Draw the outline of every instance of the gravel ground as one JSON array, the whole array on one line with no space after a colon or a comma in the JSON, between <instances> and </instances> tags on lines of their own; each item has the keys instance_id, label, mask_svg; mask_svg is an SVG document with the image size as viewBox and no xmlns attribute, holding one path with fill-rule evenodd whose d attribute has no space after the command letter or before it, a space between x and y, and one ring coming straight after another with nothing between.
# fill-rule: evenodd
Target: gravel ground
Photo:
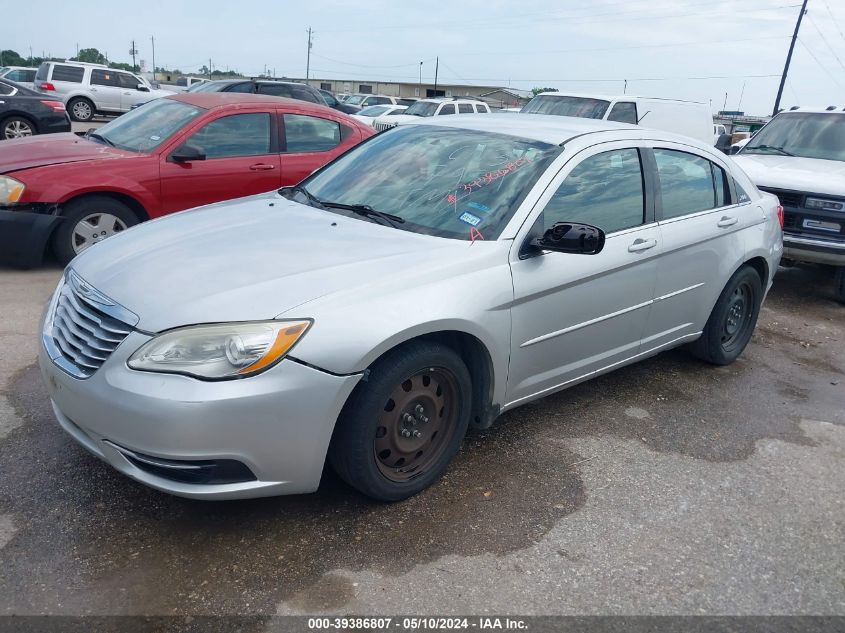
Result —
<instances>
[{"instance_id":1,"label":"gravel ground","mask_svg":"<svg viewBox=\"0 0 845 633\"><path fill-rule=\"evenodd\" d=\"M650 614L845 614L845 319L845 308L833 302L830 271L799 268L780 270L752 343L738 362L722 369L703 365L679 349L507 413L488 432L471 432L456 463L440 484L404 503L383 506L365 500L328 473L315 495L234 502L194 502L154 492L120 475L75 445L56 425L35 366L37 318L60 273L54 268L30 272L0 271L0 614L230 614L375 613Z\"/></svg>"}]
</instances>

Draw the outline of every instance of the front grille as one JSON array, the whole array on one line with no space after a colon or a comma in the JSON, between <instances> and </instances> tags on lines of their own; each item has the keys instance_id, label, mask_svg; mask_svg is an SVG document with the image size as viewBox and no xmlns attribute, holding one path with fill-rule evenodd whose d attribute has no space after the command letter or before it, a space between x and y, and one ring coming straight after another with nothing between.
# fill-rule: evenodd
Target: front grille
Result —
<instances>
[{"instance_id":1,"label":"front grille","mask_svg":"<svg viewBox=\"0 0 845 633\"><path fill-rule=\"evenodd\" d=\"M396 127L397 123L388 123L376 121L372 126L378 131L382 131Z\"/></svg>"},{"instance_id":2,"label":"front grille","mask_svg":"<svg viewBox=\"0 0 845 633\"><path fill-rule=\"evenodd\" d=\"M785 207L798 208L802 208L804 203L804 194L798 192L762 187L760 187L760 190L770 193L778 197L780 204Z\"/></svg>"},{"instance_id":3,"label":"front grille","mask_svg":"<svg viewBox=\"0 0 845 633\"><path fill-rule=\"evenodd\" d=\"M799 216L796 214L788 212L784 212L784 229L791 229L798 228L799 224Z\"/></svg>"},{"instance_id":4,"label":"front grille","mask_svg":"<svg viewBox=\"0 0 845 633\"><path fill-rule=\"evenodd\" d=\"M74 374L82 378L90 377L108 358L132 330L132 326L108 314L94 302L75 290L72 283L64 283L60 292L53 315L51 337L57 349L57 353L75 369Z\"/></svg>"}]
</instances>

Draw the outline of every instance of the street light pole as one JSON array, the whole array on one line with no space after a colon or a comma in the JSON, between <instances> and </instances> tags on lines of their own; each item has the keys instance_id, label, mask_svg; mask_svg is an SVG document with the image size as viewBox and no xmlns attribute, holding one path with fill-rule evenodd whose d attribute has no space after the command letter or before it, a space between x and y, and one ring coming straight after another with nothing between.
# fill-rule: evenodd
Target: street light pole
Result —
<instances>
[{"instance_id":1,"label":"street light pole","mask_svg":"<svg viewBox=\"0 0 845 633\"><path fill-rule=\"evenodd\" d=\"M151 35L152 56L153 74L153 81L157 81L156 74L155 51L154 39L153 35L152 37Z\"/></svg>"},{"instance_id":2,"label":"street light pole","mask_svg":"<svg viewBox=\"0 0 845 633\"><path fill-rule=\"evenodd\" d=\"M310 26L308 29L307 60L306 71L306 81L310 80L310 57L312 45L312 29Z\"/></svg>"},{"instance_id":3,"label":"street light pole","mask_svg":"<svg viewBox=\"0 0 845 633\"><path fill-rule=\"evenodd\" d=\"M437 86L438 80L439 60L439 56L437 56L436 59L435 79L434 82L434 97L437 97Z\"/></svg>"}]
</instances>

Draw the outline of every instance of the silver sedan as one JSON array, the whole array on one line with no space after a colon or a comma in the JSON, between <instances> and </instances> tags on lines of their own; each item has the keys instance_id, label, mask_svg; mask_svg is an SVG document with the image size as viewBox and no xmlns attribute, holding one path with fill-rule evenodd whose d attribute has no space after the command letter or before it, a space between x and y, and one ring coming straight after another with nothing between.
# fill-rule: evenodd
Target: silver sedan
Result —
<instances>
[{"instance_id":1,"label":"silver sedan","mask_svg":"<svg viewBox=\"0 0 845 633\"><path fill-rule=\"evenodd\" d=\"M690 139L619 123L531 115L465 115L403 126L368 140L292 188L196 209L142 225L88 249L71 263L44 314L40 366L60 425L79 443L126 475L160 490L187 497L226 499L316 491L326 459L349 485L378 500L400 500L436 482L457 452L469 426L485 428L506 410L681 344L709 364L734 362L749 341L781 255L781 216L776 198L760 192L730 158Z\"/></svg>"}]
</instances>

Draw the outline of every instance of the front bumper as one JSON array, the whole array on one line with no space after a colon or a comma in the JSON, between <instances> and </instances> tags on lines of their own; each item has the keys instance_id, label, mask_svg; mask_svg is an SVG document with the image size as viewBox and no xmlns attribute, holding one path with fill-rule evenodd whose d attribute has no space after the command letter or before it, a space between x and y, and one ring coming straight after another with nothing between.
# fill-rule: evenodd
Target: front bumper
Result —
<instances>
[{"instance_id":1,"label":"front bumper","mask_svg":"<svg viewBox=\"0 0 845 633\"><path fill-rule=\"evenodd\" d=\"M803 262L807 262L840 266L845 266L845 240L827 239L820 237L784 233L783 238L784 249L783 258Z\"/></svg>"},{"instance_id":2,"label":"front bumper","mask_svg":"<svg viewBox=\"0 0 845 633\"><path fill-rule=\"evenodd\" d=\"M42 262L50 236L58 223L62 221L62 217L54 214L55 205L38 204L40 205L25 205L18 207L0 206L0 263L9 264L23 268L31 268L37 266Z\"/></svg>"},{"instance_id":3,"label":"front bumper","mask_svg":"<svg viewBox=\"0 0 845 633\"><path fill-rule=\"evenodd\" d=\"M133 331L93 376L83 380L70 376L52 362L42 343L38 361L59 423L77 442L124 474L158 490L185 497L205 499L231 499L313 492L318 488L329 443L338 414L361 375L336 376L287 359L260 375L233 381L206 382L183 376L133 371L126 366L127 358L150 337ZM182 476L168 476L168 464L242 463L254 477L232 483L188 483Z\"/></svg>"}]
</instances>

